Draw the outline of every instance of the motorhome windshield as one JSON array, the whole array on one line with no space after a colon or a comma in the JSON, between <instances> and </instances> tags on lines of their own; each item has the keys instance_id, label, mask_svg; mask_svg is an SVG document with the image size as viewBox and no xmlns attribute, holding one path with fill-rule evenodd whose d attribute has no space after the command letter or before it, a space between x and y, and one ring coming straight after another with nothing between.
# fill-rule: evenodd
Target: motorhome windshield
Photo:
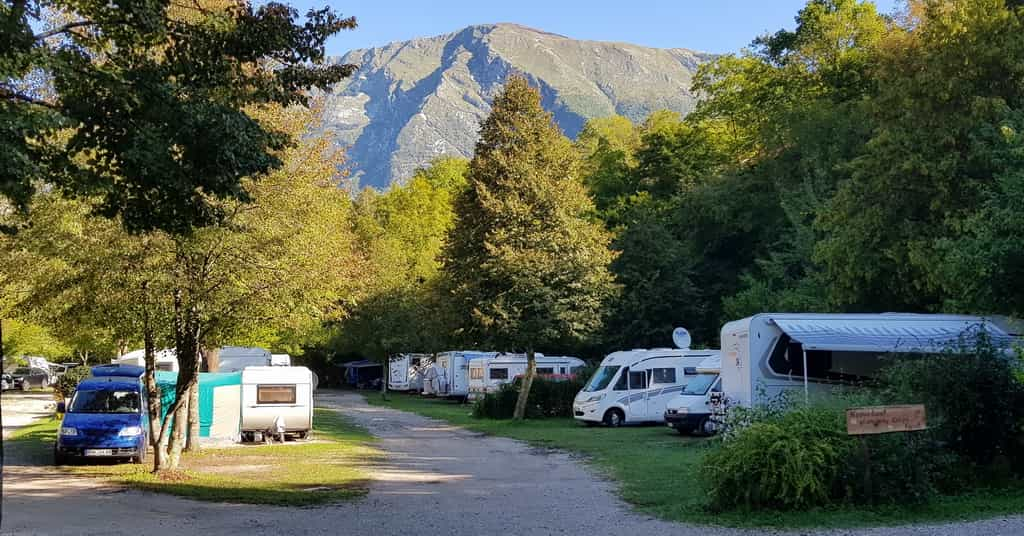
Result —
<instances>
[{"instance_id":1,"label":"motorhome windshield","mask_svg":"<svg viewBox=\"0 0 1024 536\"><path fill-rule=\"evenodd\" d=\"M717 379L719 375L715 374L699 374L689 379L681 395L705 395Z\"/></svg>"},{"instance_id":2,"label":"motorhome windshield","mask_svg":"<svg viewBox=\"0 0 1024 536\"><path fill-rule=\"evenodd\" d=\"M137 413L140 408L140 397L138 392L134 391L108 390L81 390L76 392L69 409L70 413Z\"/></svg>"},{"instance_id":3,"label":"motorhome windshield","mask_svg":"<svg viewBox=\"0 0 1024 536\"><path fill-rule=\"evenodd\" d=\"M584 391L591 392L604 390L611 382L620 368L620 366L601 366L595 373L584 389Z\"/></svg>"}]
</instances>

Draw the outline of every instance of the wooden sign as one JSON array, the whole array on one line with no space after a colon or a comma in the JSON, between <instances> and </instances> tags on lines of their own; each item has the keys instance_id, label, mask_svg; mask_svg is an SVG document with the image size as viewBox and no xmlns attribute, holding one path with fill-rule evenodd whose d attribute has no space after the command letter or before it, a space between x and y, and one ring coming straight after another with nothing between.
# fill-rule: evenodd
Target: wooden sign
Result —
<instances>
[{"instance_id":1,"label":"wooden sign","mask_svg":"<svg viewBox=\"0 0 1024 536\"><path fill-rule=\"evenodd\" d=\"M926 418L925 405L902 405L852 408L847 410L847 435L866 435L899 432L917 431L926 429Z\"/></svg>"}]
</instances>

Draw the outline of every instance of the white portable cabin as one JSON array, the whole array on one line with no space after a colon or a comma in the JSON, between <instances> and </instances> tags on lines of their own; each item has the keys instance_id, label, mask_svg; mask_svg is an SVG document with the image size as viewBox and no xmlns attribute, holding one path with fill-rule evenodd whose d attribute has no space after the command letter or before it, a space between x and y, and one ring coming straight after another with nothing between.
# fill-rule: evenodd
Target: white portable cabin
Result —
<instances>
[{"instance_id":1,"label":"white portable cabin","mask_svg":"<svg viewBox=\"0 0 1024 536\"><path fill-rule=\"evenodd\" d=\"M218 372L236 372L241 371L248 367L259 366L270 366L272 363L272 357L270 352L266 349L254 347L225 346L219 349L219 365Z\"/></svg>"},{"instance_id":2,"label":"white portable cabin","mask_svg":"<svg viewBox=\"0 0 1024 536\"><path fill-rule=\"evenodd\" d=\"M479 397L486 393L497 391L504 384L512 382L516 377L525 374L528 362L527 357L523 354L500 354L491 358L473 359L469 365L469 398ZM535 354L536 372L538 376L563 376L571 374L586 364L576 357L562 356L545 356L541 354Z\"/></svg>"},{"instance_id":3,"label":"white portable cabin","mask_svg":"<svg viewBox=\"0 0 1024 536\"><path fill-rule=\"evenodd\" d=\"M431 362L431 356L427 354L412 354L408 353L395 356L389 362L389 370L388 389L395 391L409 391L418 392L423 389L423 371Z\"/></svg>"},{"instance_id":4,"label":"white portable cabin","mask_svg":"<svg viewBox=\"0 0 1024 536\"><path fill-rule=\"evenodd\" d=\"M433 364L425 371L424 380L424 394L431 394L454 398L467 398L469 393L469 365L471 361L484 358L491 358L497 356L498 352L464 351L449 351L438 354Z\"/></svg>"},{"instance_id":5,"label":"white portable cabin","mask_svg":"<svg viewBox=\"0 0 1024 536\"><path fill-rule=\"evenodd\" d=\"M156 370L172 372L179 372L179 366L175 349L164 349L156 352L155 357ZM138 366L145 367L145 349L139 349L127 353L112 361L113 364Z\"/></svg>"},{"instance_id":6,"label":"white portable cabin","mask_svg":"<svg viewBox=\"0 0 1024 536\"><path fill-rule=\"evenodd\" d=\"M720 355L719 350L663 349L638 349L614 352L605 357L597 371L575 398L573 406L574 418L587 423L604 423L610 426L617 426L624 423L653 422L663 422L667 400L683 390L689 379L697 374L697 368L704 360Z\"/></svg>"},{"instance_id":7,"label":"white portable cabin","mask_svg":"<svg viewBox=\"0 0 1024 536\"><path fill-rule=\"evenodd\" d=\"M721 355L715 355L706 359L697 366L695 376L689 377L686 384L681 392L667 401L664 418L667 424L682 434L695 433L710 435L716 431L719 424L715 418L716 411L714 397L722 392L721 365Z\"/></svg>"},{"instance_id":8,"label":"white portable cabin","mask_svg":"<svg viewBox=\"0 0 1024 536\"><path fill-rule=\"evenodd\" d=\"M1019 338L1007 332L1008 324L979 316L899 313L860 314L765 313L726 323L721 332L722 356L721 374L727 403L747 406L766 402L789 390L795 390L806 398L817 392L828 392L836 386L861 383L873 377L885 363L885 357L900 353L936 354L951 350L959 342L984 329L994 343L1008 346Z\"/></svg>"},{"instance_id":9,"label":"white portable cabin","mask_svg":"<svg viewBox=\"0 0 1024 536\"><path fill-rule=\"evenodd\" d=\"M252 439L254 433L272 431L276 430L276 422L279 418L283 420L285 433L304 438L312 429L313 409L313 373L305 367L263 366L248 366L241 371L241 431L244 438Z\"/></svg>"}]
</instances>

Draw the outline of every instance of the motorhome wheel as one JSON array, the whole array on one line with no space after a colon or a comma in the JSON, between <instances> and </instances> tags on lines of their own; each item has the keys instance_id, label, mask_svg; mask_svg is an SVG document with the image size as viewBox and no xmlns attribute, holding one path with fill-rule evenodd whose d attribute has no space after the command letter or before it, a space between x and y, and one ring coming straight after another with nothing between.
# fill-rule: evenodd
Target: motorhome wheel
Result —
<instances>
[{"instance_id":1,"label":"motorhome wheel","mask_svg":"<svg viewBox=\"0 0 1024 536\"><path fill-rule=\"evenodd\" d=\"M621 410L614 408L605 413L604 420L605 424L610 427L618 427L622 424L624 420L624 416Z\"/></svg>"}]
</instances>

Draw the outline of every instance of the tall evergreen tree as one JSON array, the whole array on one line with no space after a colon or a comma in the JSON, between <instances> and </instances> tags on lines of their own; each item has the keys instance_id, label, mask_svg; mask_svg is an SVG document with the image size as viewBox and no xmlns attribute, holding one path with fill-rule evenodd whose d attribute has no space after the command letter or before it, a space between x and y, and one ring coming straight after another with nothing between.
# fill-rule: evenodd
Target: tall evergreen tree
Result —
<instances>
[{"instance_id":1,"label":"tall evergreen tree","mask_svg":"<svg viewBox=\"0 0 1024 536\"><path fill-rule=\"evenodd\" d=\"M541 108L539 92L523 77L511 77L502 93L496 97L491 114L482 124L481 135L468 174L469 187L456 201L457 220L445 252L447 285L464 328L462 335L470 341L494 345L499 348L526 352L529 362L513 417L522 420L535 372L535 349L579 341L596 332L602 325L604 305L616 287L607 266L615 256L609 248L610 236L591 216L595 210L578 175L580 160L570 141L553 125L552 116Z\"/></svg>"}]
</instances>

